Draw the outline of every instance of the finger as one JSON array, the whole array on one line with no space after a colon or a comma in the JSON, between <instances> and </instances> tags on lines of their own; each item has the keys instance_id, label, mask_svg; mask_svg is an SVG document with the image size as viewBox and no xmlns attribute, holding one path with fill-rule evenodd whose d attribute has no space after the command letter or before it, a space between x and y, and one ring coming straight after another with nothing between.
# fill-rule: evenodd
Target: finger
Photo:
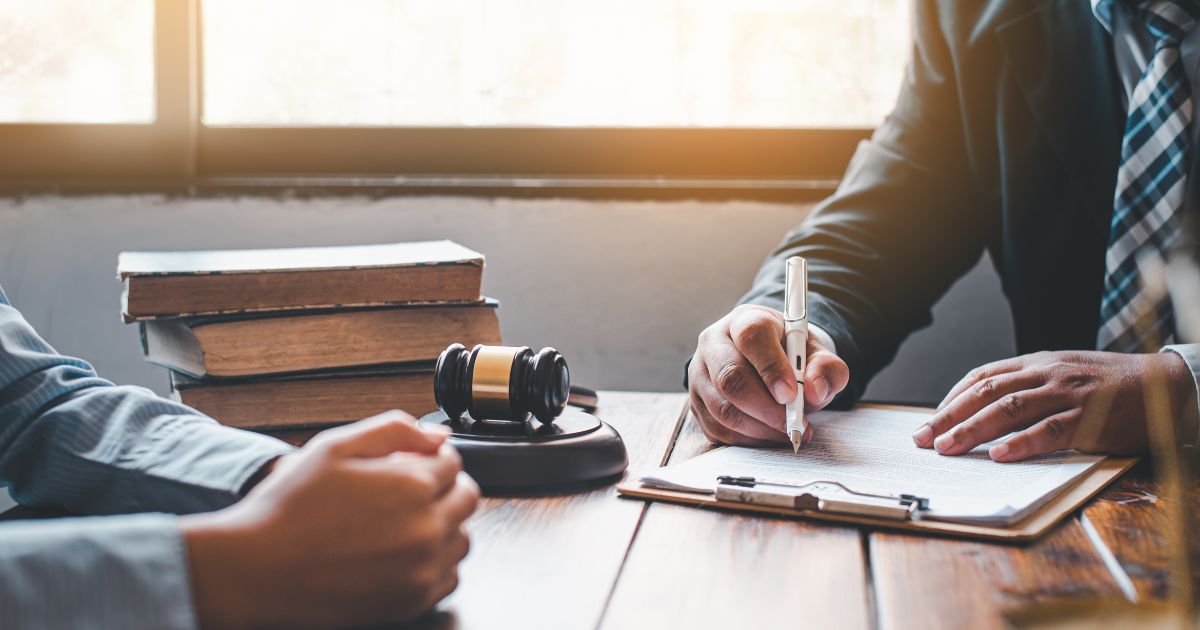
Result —
<instances>
[{"instance_id":1,"label":"finger","mask_svg":"<svg viewBox=\"0 0 1200 630\"><path fill-rule=\"evenodd\" d=\"M424 606L426 610L434 608L440 602L456 590L459 584L460 579L458 574L457 567L453 567L449 572L447 576L437 583L433 587L430 591L430 597L426 602Z\"/></svg>"},{"instance_id":2,"label":"finger","mask_svg":"<svg viewBox=\"0 0 1200 630\"><path fill-rule=\"evenodd\" d=\"M448 538L445 556L449 562L457 564L464 560L469 553L470 547L470 539L464 528L460 526L454 529Z\"/></svg>"},{"instance_id":3,"label":"finger","mask_svg":"<svg viewBox=\"0 0 1200 630\"><path fill-rule=\"evenodd\" d=\"M1004 436L1012 432L1027 428L1046 418L1067 408L1070 403L1061 393L1047 386L1020 391L1006 395L989 405L934 441L934 446L938 453L945 455L961 455L982 444Z\"/></svg>"},{"instance_id":4,"label":"finger","mask_svg":"<svg viewBox=\"0 0 1200 630\"><path fill-rule=\"evenodd\" d=\"M441 447L435 456L417 456L402 454L390 462L391 471L403 477L415 477L429 489L433 500L438 500L448 493L455 485L461 470L461 458L451 445L446 444Z\"/></svg>"},{"instance_id":5,"label":"finger","mask_svg":"<svg viewBox=\"0 0 1200 630\"><path fill-rule=\"evenodd\" d=\"M721 444L756 447L777 446L776 442L750 438L736 433L723 426L709 414L705 401L694 391L691 398L691 413L702 432L709 441L715 444Z\"/></svg>"},{"instance_id":6,"label":"finger","mask_svg":"<svg viewBox=\"0 0 1200 630\"><path fill-rule=\"evenodd\" d=\"M735 312L729 327L729 336L734 347L751 365L757 372L761 381L767 386L776 403L783 404L792 401L797 393L795 375L784 347L784 325L782 319L767 309L753 308L744 308Z\"/></svg>"},{"instance_id":7,"label":"finger","mask_svg":"<svg viewBox=\"0 0 1200 630\"><path fill-rule=\"evenodd\" d=\"M994 403L1004 397L1019 391L1034 389L1045 383L1046 379L1045 375L1033 370L1020 370L1020 371L984 377L965 389L954 399L940 407L927 423L918 428L912 435L914 442L920 447L931 448L939 437ZM1019 401L1008 403L1016 405Z\"/></svg>"},{"instance_id":8,"label":"finger","mask_svg":"<svg viewBox=\"0 0 1200 630\"><path fill-rule=\"evenodd\" d=\"M774 432L783 433L785 425L785 407L775 400L757 372L731 343L727 346L714 348L704 355L704 368L713 391L704 391L703 387L700 392L708 403L708 408L716 413L720 404L727 402L733 405L735 409L713 415L722 423L739 433L763 439L763 430L751 426L744 432L738 426L725 422L727 412L731 422L740 422L745 415ZM714 400L721 400L719 404L714 407Z\"/></svg>"},{"instance_id":9,"label":"finger","mask_svg":"<svg viewBox=\"0 0 1200 630\"><path fill-rule=\"evenodd\" d=\"M813 344L810 337L810 353L805 371L805 403L807 411L817 411L824 407L839 393L845 388L849 380L849 368L841 358L817 344Z\"/></svg>"},{"instance_id":10,"label":"finger","mask_svg":"<svg viewBox=\"0 0 1200 630\"><path fill-rule=\"evenodd\" d=\"M457 531L462 524L474 513L477 508L480 497L480 490L475 481L468 474L460 472L453 487L445 494L437 504L437 508L452 526L452 530Z\"/></svg>"},{"instance_id":11,"label":"finger","mask_svg":"<svg viewBox=\"0 0 1200 630\"><path fill-rule=\"evenodd\" d=\"M700 412L706 414L711 423L721 427L713 433L721 436L721 442L730 444L747 445L751 443L765 443L788 442L785 433L744 412L722 394L712 382L707 379L697 383L696 392L702 404ZM771 402L778 407L780 416L778 420L780 427L784 425L783 407Z\"/></svg>"},{"instance_id":12,"label":"finger","mask_svg":"<svg viewBox=\"0 0 1200 630\"><path fill-rule=\"evenodd\" d=\"M988 377L1015 371L1024 365L1023 356L994 362L972 369L950 390L938 407L940 409L978 381Z\"/></svg>"},{"instance_id":13,"label":"finger","mask_svg":"<svg viewBox=\"0 0 1200 630\"><path fill-rule=\"evenodd\" d=\"M381 457L396 452L435 453L447 438L444 433L427 432L418 428L412 416L400 411L390 411L354 423L323 432L314 439L339 457L355 457L366 458Z\"/></svg>"},{"instance_id":14,"label":"finger","mask_svg":"<svg viewBox=\"0 0 1200 630\"><path fill-rule=\"evenodd\" d=\"M1015 462L1039 455L1069 448L1073 436L1083 414L1082 409L1074 408L1048 417L1026 430L1020 432L1005 442L992 446L989 450L989 455L995 462Z\"/></svg>"}]
</instances>

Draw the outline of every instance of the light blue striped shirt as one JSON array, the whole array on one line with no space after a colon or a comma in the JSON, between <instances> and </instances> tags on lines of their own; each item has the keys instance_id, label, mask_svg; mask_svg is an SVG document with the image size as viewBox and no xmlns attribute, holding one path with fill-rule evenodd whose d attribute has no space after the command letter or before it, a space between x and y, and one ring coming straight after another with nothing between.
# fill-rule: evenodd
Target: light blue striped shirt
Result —
<instances>
[{"instance_id":1,"label":"light blue striped shirt","mask_svg":"<svg viewBox=\"0 0 1200 630\"><path fill-rule=\"evenodd\" d=\"M268 437L224 427L197 412L137 387L119 387L98 377L88 363L60 355L36 334L0 289L0 488L7 486L16 502L28 506L58 508L85 515L109 515L65 519L0 522L0 627L192 628L196 625L185 546L176 515L213 510L235 503L245 482L271 459L291 450L286 444Z\"/></svg>"}]
</instances>

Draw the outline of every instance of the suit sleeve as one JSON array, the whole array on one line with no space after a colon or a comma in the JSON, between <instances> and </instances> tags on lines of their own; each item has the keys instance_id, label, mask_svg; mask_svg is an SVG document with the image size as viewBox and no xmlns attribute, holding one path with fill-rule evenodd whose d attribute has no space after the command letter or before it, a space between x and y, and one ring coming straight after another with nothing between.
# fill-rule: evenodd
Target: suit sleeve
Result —
<instances>
[{"instance_id":1,"label":"suit sleeve","mask_svg":"<svg viewBox=\"0 0 1200 630\"><path fill-rule=\"evenodd\" d=\"M951 52L932 2L918 2L915 11L913 52L895 108L869 140L859 146L836 193L818 206L804 223L789 233L760 269L753 286L742 302L782 308L784 259L797 254L809 260L809 321L828 331L851 372L850 384L834 405L844 407L859 399L869 380L893 359L900 344L910 333L932 323L931 306L982 255L989 213L975 194Z\"/></svg>"}]
</instances>

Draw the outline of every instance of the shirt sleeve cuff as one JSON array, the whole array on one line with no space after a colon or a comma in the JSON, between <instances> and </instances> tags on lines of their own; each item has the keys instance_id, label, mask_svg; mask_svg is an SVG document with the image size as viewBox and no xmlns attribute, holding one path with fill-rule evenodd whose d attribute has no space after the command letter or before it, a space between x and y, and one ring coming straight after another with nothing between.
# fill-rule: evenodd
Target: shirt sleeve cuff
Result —
<instances>
[{"instance_id":1,"label":"shirt sleeve cuff","mask_svg":"<svg viewBox=\"0 0 1200 630\"><path fill-rule=\"evenodd\" d=\"M271 461L297 449L279 440L265 435L223 426L204 417L187 422L187 429L173 432L157 444L145 479L146 500L143 506L159 498L164 504L148 506L153 509L179 514L209 511L225 507L239 500L248 481Z\"/></svg>"},{"instance_id":2,"label":"shirt sleeve cuff","mask_svg":"<svg viewBox=\"0 0 1200 630\"><path fill-rule=\"evenodd\" d=\"M1175 344L1164 346L1159 352L1173 352L1180 356L1188 367L1192 375L1193 381L1196 388L1198 405L1200 405L1200 344ZM1197 435L1189 445L1200 445L1200 430Z\"/></svg>"},{"instance_id":3,"label":"shirt sleeve cuff","mask_svg":"<svg viewBox=\"0 0 1200 630\"><path fill-rule=\"evenodd\" d=\"M819 326L809 322L809 329L811 334L816 338L819 343L828 349L835 355L837 354L837 350L835 342L829 333Z\"/></svg>"},{"instance_id":4,"label":"shirt sleeve cuff","mask_svg":"<svg viewBox=\"0 0 1200 630\"><path fill-rule=\"evenodd\" d=\"M77 518L57 520L19 521L0 524L0 609L6 626L36 628L195 628L197 624L192 596L185 544L177 517L157 514L129 516Z\"/></svg>"}]
</instances>

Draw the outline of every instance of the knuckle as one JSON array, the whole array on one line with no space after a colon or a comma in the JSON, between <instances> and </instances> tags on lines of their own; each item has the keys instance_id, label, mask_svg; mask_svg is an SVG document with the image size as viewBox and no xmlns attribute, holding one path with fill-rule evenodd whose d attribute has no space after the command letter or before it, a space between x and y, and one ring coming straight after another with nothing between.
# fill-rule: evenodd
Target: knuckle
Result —
<instances>
[{"instance_id":1,"label":"knuckle","mask_svg":"<svg viewBox=\"0 0 1200 630\"><path fill-rule=\"evenodd\" d=\"M419 565L428 564L434 562L437 558L437 547L432 538L426 537L418 532L410 535L407 541L409 546L407 557L412 564Z\"/></svg>"},{"instance_id":2,"label":"knuckle","mask_svg":"<svg viewBox=\"0 0 1200 630\"><path fill-rule=\"evenodd\" d=\"M446 460L450 468L456 473L462 470L462 457L458 449L448 443L444 443L439 448L437 456Z\"/></svg>"},{"instance_id":3,"label":"knuckle","mask_svg":"<svg viewBox=\"0 0 1200 630\"><path fill-rule=\"evenodd\" d=\"M744 421L744 417L740 410L731 402L727 400L721 400L718 404L717 410L720 423L731 430L737 431Z\"/></svg>"},{"instance_id":4,"label":"knuckle","mask_svg":"<svg viewBox=\"0 0 1200 630\"><path fill-rule=\"evenodd\" d=\"M747 376L743 367L735 361L722 366L717 375L715 380L715 384L722 393L728 396L736 396L742 393L747 383Z\"/></svg>"},{"instance_id":5,"label":"knuckle","mask_svg":"<svg viewBox=\"0 0 1200 630\"><path fill-rule=\"evenodd\" d=\"M755 345L767 343L771 330L765 321L761 319L755 319L747 321L742 320L731 329L731 336L737 345Z\"/></svg>"},{"instance_id":6,"label":"knuckle","mask_svg":"<svg viewBox=\"0 0 1200 630\"><path fill-rule=\"evenodd\" d=\"M1019 419L1023 410L1024 402L1021 396L1014 394L1009 394L1002 399L1000 406L1001 410L1011 419Z\"/></svg>"},{"instance_id":7,"label":"knuckle","mask_svg":"<svg viewBox=\"0 0 1200 630\"><path fill-rule=\"evenodd\" d=\"M972 391L979 397L987 398L995 394L998 386L995 378L989 377L978 380L972 387Z\"/></svg>"},{"instance_id":8,"label":"knuckle","mask_svg":"<svg viewBox=\"0 0 1200 630\"><path fill-rule=\"evenodd\" d=\"M1068 438L1070 431L1070 425L1068 419L1064 417L1056 416L1046 420L1045 424L1047 433L1057 443L1062 443Z\"/></svg>"},{"instance_id":9,"label":"knuckle","mask_svg":"<svg viewBox=\"0 0 1200 630\"><path fill-rule=\"evenodd\" d=\"M426 566L412 570L412 578L414 583L431 598L436 597L435 589L439 583L442 571L440 566L432 562L426 562Z\"/></svg>"},{"instance_id":10,"label":"knuckle","mask_svg":"<svg viewBox=\"0 0 1200 630\"><path fill-rule=\"evenodd\" d=\"M445 538L448 527L443 518L431 514L414 532L414 540L422 550L430 554L436 554L441 541Z\"/></svg>"},{"instance_id":11,"label":"knuckle","mask_svg":"<svg viewBox=\"0 0 1200 630\"><path fill-rule=\"evenodd\" d=\"M786 362L775 359L770 359L762 363L761 370L763 374L768 375L772 378L779 377L790 377L792 373L791 368Z\"/></svg>"},{"instance_id":12,"label":"knuckle","mask_svg":"<svg viewBox=\"0 0 1200 630\"><path fill-rule=\"evenodd\" d=\"M456 570L438 594L438 601L448 596L458 588L460 579L457 571Z\"/></svg>"},{"instance_id":13,"label":"knuckle","mask_svg":"<svg viewBox=\"0 0 1200 630\"><path fill-rule=\"evenodd\" d=\"M714 420L707 412L706 408L700 403L693 401L691 408L692 413L700 430L709 441L714 442L718 441L715 437L712 428Z\"/></svg>"},{"instance_id":14,"label":"knuckle","mask_svg":"<svg viewBox=\"0 0 1200 630\"><path fill-rule=\"evenodd\" d=\"M482 497L481 487L469 476L464 474L460 474L460 483L466 488L468 500L473 512Z\"/></svg>"},{"instance_id":15,"label":"knuckle","mask_svg":"<svg viewBox=\"0 0 1200 630\"><path fill-rule=\"evenodd\" d=\"M1089 385L1091 381L1091 377L1089 375L1081 373L1073 373L1066 376L1065 379L1067 384L1074 388L1083 388Z\"/></svg>"},{"instance_id":16,"label":"knuckle","mask_svg":"<svg viewBox=\"0 0 1200 630\"><path fill-rule=\"evenodd\" d=\"M433 474L427 471L411 471L401 477L399 484L403 489L407 491L408 495L426 502L431 501L436 492L436 481Z\"/></svg>"},{"instance_id":17,"label":"knuckle","mask_svg":"<svg viewBox=\"0 0 1200 630\"><path fill-rule=\"evenodd\" d=\"M1052 374L1061 375L1067 375L1073 373L1070 362L1056 359L1045 364L1046 369Z\"/></svg>"}]
</instances>

